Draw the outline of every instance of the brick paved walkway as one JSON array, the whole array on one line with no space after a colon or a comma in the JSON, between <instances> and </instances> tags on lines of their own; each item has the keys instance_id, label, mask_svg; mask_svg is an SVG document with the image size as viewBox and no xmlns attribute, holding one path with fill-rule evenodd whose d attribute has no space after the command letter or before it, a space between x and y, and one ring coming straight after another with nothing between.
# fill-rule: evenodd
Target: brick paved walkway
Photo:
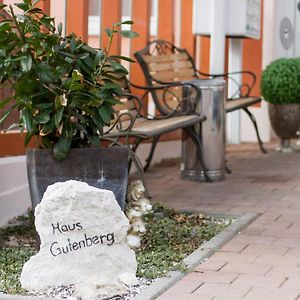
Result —
<instances>
[{"instance_id":1,"label":"brick paved walkway","mask_svg":"<svg viewBox=\"0 0 300 300\"><path fill-rule=\"evenodd\" d=\"M159 300L187 300L191 299L208 300L236 300L240 299L261 300L300 300L300 153L284 154L271 151L265 156L258 151L257 145L230 146L227 156L229 166L233 171L232 175L227 175L226 181L211 184L205 183L184 182L180 180L180 168L178 163L156 167L148 172L147 177L152 195L155 200L163 202L175 208L207 212L236 213L253 212L261 214L257 219L205 262L200 265L160 297Z\"/></svg>"}]
</instances>

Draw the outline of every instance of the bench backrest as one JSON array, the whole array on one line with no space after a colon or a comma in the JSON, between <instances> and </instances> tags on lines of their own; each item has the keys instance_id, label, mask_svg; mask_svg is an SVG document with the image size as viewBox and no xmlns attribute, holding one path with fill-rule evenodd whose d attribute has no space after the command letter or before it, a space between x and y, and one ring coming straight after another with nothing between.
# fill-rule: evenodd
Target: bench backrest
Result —
<instances>
[{"instance_id":1,"label":"bench backrest","mask_svg":"<svg viewBox=\"0 0 300 300\"><path fill-rule=\"evenodd\" d=\"M134 54L142 69L148 86L154 86L167 83L180 82L197 78L197 75L192 57L189 54L185 49L179 48L167 41L161 40L156 40L147 44L147 46ZM151 94L154 101L159 110L164 110L163 106L167 105L173 108L178 104L178 99L174 99L174 97L182 97L182 89L178 87L172 90L168 95L162 95L163 91L158 91L152 90ZM163 96L165 96L163 100Z\"/></svg>"}]
</instances>

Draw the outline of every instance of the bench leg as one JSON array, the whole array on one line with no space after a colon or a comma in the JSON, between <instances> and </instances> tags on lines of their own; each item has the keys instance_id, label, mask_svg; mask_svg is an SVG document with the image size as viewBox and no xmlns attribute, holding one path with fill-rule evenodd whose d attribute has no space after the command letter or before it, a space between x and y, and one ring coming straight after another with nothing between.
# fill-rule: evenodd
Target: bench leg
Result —
<instances>
[{"instance_id":1,"label":"bench leg","mask_svg":"<svg viewBox=\"0 0 300 300\"><path fill-rule=\"evenodd\" d=\"M231 174L232 172L230 168L229 168L227 164L227 160L225 160L225 171L227 174Z\"/></svg>"},{"instance_id":2,"label":"bench leg","mask_svg":"<svg viewBox=\"0 0 300 300\"><path fill-rule=\"evenodd\" d=\"M151 197L149 193L149 191L144 175L143 167L139 159L135 153L129 148L130 161L132 161L136 168L140 178L142 182L145 189L145 196L150 199Z\"/></svg>"},{"instance_id":3,"label":"bench leg","mask_svg":"<svg viewBox=\"0 0 300 300\"><path fill-rule=\"evenodd\" d=\"M260 149L262 152L262 153L266 154L267 152L267 151L263 145L263 143L260 137L257 124L256 120L254 116L249 110L248 108L243 108L243 109L247 114L250 118L254 126L256 133L256 137L257 135L258 142Z\"/></svg>"},{"instance_id":4,"label":"bench leg","mask_svg":"<svg viewBox=\"0 0 300 300\"><path fill-rule=\"evenodd\" d=\"M155 149L156 149L156 146L160 138L160 134L159 136L154 137L152 143L149 155L148 156L146 159L146 163L144 167L144 171L145 173L148 169L151 163Z\"/></svg>"},{"instance_id":5,"label":"bench leg","mask_svg":"<svg viewBox=\"0 0 300 300\"><path fill-rule=\"evenodd\" d=\"M134 153L135 153L138 147L143 139L141 138L136 138L134 143L133 144L131 148L130 147L129 145L127 146L130 150L131 151ZM132 164L132 160L130 156L128 170L130 171Z\"/></svg>"},{"instance_id":6,"label":"bench leg","mask_svg":"<svg viewBox=\"0 0 300 300\"><path fill-rule=\"evenodd\" d=\"M144 177L144 173L142 164L139 159L135 153L136 150L143 139L144 138L136 138L134 143L132 147L130 147L129 139L127 136L126 140L126 144L125 145L120 143L119 141L115 139L105 138L103 139L112 142L112 145L116 145L122 147L126 147L128 150L129 155L128 168L128 174L130 171L132 163L134 164L145 189L145 195L147 198L151 198L148 187L146 181Z\"/></svg>"},{"instance_id":7,"label":"bench leg","mask_svg":"<svg viewBox=\"0 0 300 300\"><path fill-rule=\"evenodd\" d=\"M207 172L208 170L206 166L203 155L203 150L202 143L194 128L192 127L188 127L184 129L187 134L191 137L196 147L199 160L203 169L203 172L207 182L212 182L212 180L209 176Z\"/></svg>"}]
</instances>

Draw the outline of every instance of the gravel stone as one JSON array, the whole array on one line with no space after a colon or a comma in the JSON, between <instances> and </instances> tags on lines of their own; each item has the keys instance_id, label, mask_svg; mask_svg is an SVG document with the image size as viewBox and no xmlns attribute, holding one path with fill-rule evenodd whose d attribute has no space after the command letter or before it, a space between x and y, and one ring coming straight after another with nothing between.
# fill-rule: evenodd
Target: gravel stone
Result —
<instances>
[{"instance_id":1,"label":"gravel stone","mask_svg":"<svg viewBox=\"0 0 300 300\"><path fill-rule=\"evenodd\" d=\"M50 297L58 299L78 300L82 299L77 297L73 296L75 290L75 286L73 285L69 285L71 286L62 286L52 287L50 288L44 292L37 292L31 291L27 293L28 296L41 297ZM134 299L135 296L141 292L148 286L155 281L157 279L138 278L139 284L132 286L128 287L127 289L127 293L120 295L116 295L112 297L106 298L100 300L129 300ZM1 295L1 290L0 293Z\"/></svg>"}]
</instances>

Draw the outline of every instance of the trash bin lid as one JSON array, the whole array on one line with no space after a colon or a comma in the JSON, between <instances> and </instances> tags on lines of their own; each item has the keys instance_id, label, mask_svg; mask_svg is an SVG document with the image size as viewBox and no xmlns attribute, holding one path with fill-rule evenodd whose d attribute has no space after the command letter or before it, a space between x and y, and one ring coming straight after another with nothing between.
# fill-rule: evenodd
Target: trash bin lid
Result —
<instances>
[{"instance_id":1,"label":"trash bin lid","mask_svg":"<svg viewBox=\"0 0 300 300\"><path fill-rule=\"evenodd\" d=\"M204 88L211 88L215 86L217 87L221 86L225 86L226 85L226 81L223 79L217 78L213 78L215 79L199 79L187 80L183 82L186 83L190 83L200 87L203 89Z\"/></svg>"}]
</instances>

